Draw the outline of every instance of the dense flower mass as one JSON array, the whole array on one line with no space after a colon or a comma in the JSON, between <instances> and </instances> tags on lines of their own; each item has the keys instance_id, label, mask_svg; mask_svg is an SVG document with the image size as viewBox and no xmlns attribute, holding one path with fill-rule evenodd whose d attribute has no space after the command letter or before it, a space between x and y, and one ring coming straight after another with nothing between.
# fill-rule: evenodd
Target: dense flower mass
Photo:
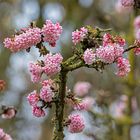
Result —
<instances>
[{"instance_id":1,"label":"dense flower mass","mask_svg":"<svg viewBox=\"0 0 140 140\"><path fill-rule=\"evenodd\" d=\"M135 45L140 46L140 16L137 16L134 21L134 30L136 41L135 40ZM136 55L140 55L140 48L136 48L135 47L134 52Z\"/></svg>"},{"instance_id":2,"label":"dense flower mass","mask_svg":"<svg viewBox=\"0 0 140 140\"><path fill-rule=\"evenodd\" d=\"M95 101L92 97L86 97L82 99L78 101L78 100L74 102L74 101L67 102L71 104L74 110L80 110L78 111L85 110L89 110L94 106L92 105L96 102Z\"/></svg>"},{"instance_id":3,"label":"dense flower mass","mask_svg":"<svg viewBox=\"0 0 140 140\"><path fill-rule=\"evenodd\" d=\"M32 82L36 83L34 82L39 82L41 77L42 69L42 67L37 64L35 64L31 62L29 64L29 69L31 76L31 77Z\"/></svg>"},{"instance_id":4,"label":"dense flower mass","mask_svg":"<svg viewBox=\"0 0 140 140\"><path fill-rule=\"evenodd\" d=\"M88 31L85 27L81 27L83 28L80 28L80 30L75 30L77 31L72 32L72 41L74 44L75 46L78 42L79 44L81 40L82 42L85 37Z\"/></svg>"},{"instance_id":5,"label":"dense flower mass","mask_svg":"<svg viewBox=\"0 0 140 140\"><path fill-rule=\"evenodd\" d=\"M100 58L103 62L108 63L112 63L114 61L115 57L113 56L115 56L114 51L114 47L112 46L108 46L104 47L100 46L96 51L96 54L98 58Z\"/></svg>"},{"instance_id":6,"label":"dense flower mass","mask_svg":"<svg viewBox=\"0 0 140 140\"><path fill-rule=\"evenodd\" d=\"M122 5L125 7L130 7L134 5L134 0L121 0Z\"/></svg>"},{"instance_id":7,"label":"dense flower mass","mask_svg":"<svg viewBox=\"0 0 140 140\"><path fill-rule=\"evenodd\" d=\"M27 98L30 105L33 106L37 106L38 103L40 99L39 94L38 95L37 91L34 90L34 91L29 94Z\"/></svg>"},{"instance_id":8,"label":"dense flower mass","mask_svg":"<svg viewBox=\"0 0 140 140\"><path fill-rule=\"evenodd\" d=\"M45 66L43 68L44 72L48 75L50 76L58 73L61 69L61 63L63 59L63 56L62 58L61 54L58 53L53 55L53 54L50 53L46 55L44 60L44 64Z\"/></svg>"},{"instance_id":9,"label":"dense flower mass","mask_svg":"<svg viewBox=\"0 0 140 140\"><path fill-rule=\"evenodd\" d=\"M62 32L62 25L61 27L59 23L53 24L51 20L46 20L46 22L43 27L42 29L43 39L44 41L49 43L50 46L55 47L56 43L56 42L59 38Z\"/></svg>"},{"instance_id":10,"label":"dense flower mass","mask_svg":"<svg viewBox=\"0 0 140 140\"><path fill-rule=\"evenodd\" d=\"M120 47L120 45L114 43L114 44L106 46L102 47L104 46L100 46L96 51L96 54L98 58L102 60L102 61L106 63L110 63L114 62L116 58L122 56L122 55L124 51L123 47Z\"/></svg>"},{"instance_id":11,"label":"dense flower mass","mask_svg":"<svg viewBox=\"0 0 140 140\"><path fill-rule=\"evenodd\" d=\"M4 132L3 129L0 128L0 140L12 140L11 136Z\"/></svg>"},{"instance_id":12,"label":"dense flower mass","mask_svg":"<svg viewBox=\"0 0 140 140\"><path fill-rule=\"evenodd\" d=\"M83 56L85 63L89 65L93 63L95 60L96 55L93 51L92 49L88 49L84 52Z\"/></svg>"},{"instance_id":13,"label":"dense flower mass","mask_svg":"<svg viewBox=\"0 0 140 140\"><path fill-rule=\"evenodd\" d=\"M85 97L82 101L85 106L85 110L89 110L92 109L93 106L95 102L94 98L90 97Z\"/></svg>"},{"instance_id":14,"label":"dense flower mass","mask_svg":"<svg viewBox=\"0 0 140 140\"><path fill-rule=\"evenodd\" d=\"M76 103L73 104L73 109L75 110L79 110L79 111L87 109L86 108L86 104L85 103L81 101L82 102Z\"/></svg>"},{"instance_id":15,"label":"dense flower mass","mask_svg":"<svg viewBox=\"0 0 140 140\"><path fill-rule=\"evenodd\" d=\"M137 16L134 21L134 26L136 30L139 29L140 29L140 16Z\"/></svg>"},{"instance_id":16,"label":"dense flower mass","mask_svg":"<svg viewBox=\"0 0 140 140\"><path fill-rule=\"evenodd\" d=\"M68 118L70 122L70 124L68 126L68 130L72 133L78 133L82 132L85 126L83 118L78 114L73 114L68 117Z\"/></svg>"},{"instance_id":17,"label":"dense flower mass","mask_svg":"<svg viewBox=\"0 0 140 140\"><path fill-rule=\"evenodd\" d=\"M20 33L22 34L16 35L12 38L6 38L4 41L4 46L9 49L13 52L16 52L21 50L30 48L31 46L36 45L41 41L41 30L38 28L27 28L29 29L25 30L25 32Z\"/></svg>"},{"instance_id":18,"label":"dense flower mass","mask_svg":"<svg viewBox=\"0 0 140 140\"><path fill-rule=\"evenodd\" d=\"M34 116L37 117L44 117L45 115L45 111L40 107L34 106L33 108L32 106L32 111Z\"/></svg>"},{"instance_id":19,"label":"dense flower mass","mask_svg":"<svg viewBox=\"0 0 140 140\"><path fill-rule=\"evenodd\" d=\"M41 82L42 86L42 87L39 94L38 94L36 90L35 90L28 95L27 98L27 99L29 103L32 107L33 113L33 115L37 117L41 117L45 116L45 113L43 109L44 109L46 104L51 102L54 94L53 95L53 90L51 89L53 81L50 79L46 80L45 80Z\"/></svg>"},{"instance_id":20,"label":"dense flower mass","mask_svg":"<svg viewBox=\"0 0 140 140\"><path fill-rule=\"evenodd\" d=\"M49 80L45 80L41 82L42 86L51 86L53 84L53 80L51 79L47 79Z\"/></svg>"},{"instance_id":21,"label":"dense flower mass","mask_svg":"<svg viewBox=\"0 0 140 140\"><path fill-rule=\"evenodd\" d=\"M91 87L91 84L88 82L77 82L74 87L74 92L76 95L81 97L82 96L86 96L84 95L88 94L89 91Z\"/></svg>"},{"instance_id":22,"label":"dense flower mass","mask_svg":"<svg viewBox=\"0 0 140 140\"><path fill-rule=\"evenodd\" d=\"M136 29L135 32L135 36L138 41L140 41L140 28L138 29Z\"/></svg>"},{"instance_id":23,"label":"dense flower mass","mask_svg":"<svg viewBox=\"0 0 140 140\"><path fill-rule=\"evenodd\" d=\"M40 91L40 98L46 102L51 102L52 100L53 95L53 91L52 91L50 86L48 84L47 86L43 86L41 90Z\"/></svg>"},{"instance_id":24,"label":"dense flower mass","mask_svg":"<svg viewBox=\"0 0 140 140\"><path fill-rule=\"evenodd\" d=\"M118 70L116 74L119 76L126 76L130 71L130 65L129 60L121 57L120 56L117 60L117 66Z\"/></svg>"},{"instance_id":25,"label":"dense flower mass","mask_svg":"<svg viewBox=\"0 0 140 140\"><path fill-rule=\"evenodd\" d=\"M140 55L140 48L136 48L135 47L134 52L136 55Z\"/></svg>"},{"instance_id":26,"label":"dense flower mass","mask_svg":"<svg viewBox=\"0 0 140 140\"><path fill-rule=\"evenodd\" d=\"M112 45L111 46L114 44L118 44L121 48L122 47L126 44L125 39L121 38L123 37L117 36L112 36L111 34L107 33L105 33L103 37L103 44L104 48L106 46Z\"/></svg>"},{"instance_id":27,"label":"dense flower mass","mask_svg":"<svg viewBox=\"0 0 140 140\"><path fill-rule=\"evenodd\" d=\"M116 5L115 3L115 8L118 13L125 14L131 11L132 9L132 7L127 7L129 6L125 7L123 6L121 0L117 0Z\"/></svg>"}]
</instances>

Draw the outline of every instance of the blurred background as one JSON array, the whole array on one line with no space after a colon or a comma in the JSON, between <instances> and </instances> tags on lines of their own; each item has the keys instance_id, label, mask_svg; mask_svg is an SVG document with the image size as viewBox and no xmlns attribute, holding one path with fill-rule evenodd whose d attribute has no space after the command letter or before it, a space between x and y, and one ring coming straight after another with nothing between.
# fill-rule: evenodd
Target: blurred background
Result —
<instances>
[{"instance_id":1,"label":"blurred background","mask_svg":"<svg viewBox=\"0 0 140 140\"><path fill-rule=\"evenodd\" d=\"M12 35L14 31L29 25L31 21L36 21L38 26L41 27L46 19L50 19L55 22L60 22L63 27L63 33L60 40L57 44L57 48L50 48L52 52L62 52L65 59L72 55L72 49L71 32L80 27L86 25L92 25L93 27L97 26L103 28L112 28L114 34L118 34L126 38L129 45L134 41L133 21L140 11L133 10L130 8L122 8L116 0L0 0L0 72L0 79L6 80L6 88L0 95L0 105L15 106L18 111L16 118L9 120L4 120L0 118L0 127L12 136L14 140L51 140L52 134L52 125L50 120L53 114L51 110L47 110L48 116L42 119L33 117L31 108L27 102L26 97L31 91L37 88L37 85L31 82L28 70L28 65L29 61L36 61L39 57L39 52L35 49L31 49L31 53L27 53L24 51L17 53L12 53L3 47L3 42L4 38ZM140 140L140 123L133 125L126 124L132 119L138 122L140 121L140 115L139 111L140 107L140 77L139 79L140 69L139 57L135 58L132 53L126 55L130 58L132 66L132 70L129 76L125 78L118 78L114 73L114 66L109 66L102 74L92 69L87 69L83 68L69 74L67 86L72 89L74 85L77 81L87 81L91 83L93 89L88 93L92 96L97 99L105 100L104 103L110 106L107 108L113 108L113 113L110 115L118 118L117 113L119 106L116 106L116 102L120 102L121 97L127 96L128 104L127 102L128 107L127 116L124 120L119 120L117 126L110 126L109 120L104 117L95 121L92 113L85 113L87 120L87 124L92 121L93 125L88 128L89 134L83 134L73 135L66 138L68 140L73 140L77 139L77 136L83 140ZM104 108L101 106L93 106L95 112L103 112ZM135 109L132 108L132 98L134 101ZM100 93L104 91L104 95Z\"/></svg>"}]
</instances>

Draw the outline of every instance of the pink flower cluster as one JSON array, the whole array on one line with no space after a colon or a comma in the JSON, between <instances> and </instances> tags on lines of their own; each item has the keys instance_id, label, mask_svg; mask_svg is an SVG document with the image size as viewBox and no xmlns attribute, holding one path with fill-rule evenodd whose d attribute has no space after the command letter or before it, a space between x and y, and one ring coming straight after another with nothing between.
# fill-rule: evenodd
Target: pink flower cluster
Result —
<instances>
[{"instance_id":1,"label":"pink flower cluster","mask_svg":"<svg viewBox=\"0 0 140 140\"><path fill-rule=\"evenodd\" d=\"M33 106L32 108L32 112L35 117L44 117L46 115L44 110L40 107L36 106Z\"/></svg>"},{"instance_id":2,"label":"pink flower cluster","mask_svg":"<svg viewBox=\"0 0 140 140\"><path fill-rule=\"evenodd\" d=\"M107 63L113 63L115 60L117 58L121 56L122 56L122 55L124 51L123 47L119 46L120 45L113 43L115 44L110 45L112 44L102 47L104 46L100 46L96 51L96 56L104 62Z\"/></svg>"},{"instance_id":3,"label":"pink flower cluster","mask_svg":"<svg viewBox=\"0 0 140 140\"><path fill-rule=\"evenodd\" d=\"M122 5L125 7L130 7L134 5L134 0L121 0Z\"/></svg>"},{"instance_id":4,"label":"pink flower cluster","mask_svg":"<svg viewBox=\"0 0 140 140\"><path fill-rule=\"evenodd\" d=\"M140 55L140 47L134 49L134 53L137 55ZM138 42L137 45L140 46L140 41L136 41Z\"/></svg>"},{"instance_id":5,"label":"pink flower cluster","mask_svg":"<svg viewBox=\"0 0 140 140\"><path fill-rule=\"evenodd\" d=\"M34 45L37 45L41 40L41 30L38 28L27 28L29 29L25 30L25 32L20 33L22 34L16 35L12 38L6 38L4 41L4 46L9 49L13 52L15 52L19 51L23 49L27 49Z\"/></svg>"},{"instance_id":6,"label":"pink flower cluster","mask_svg":"<svg viewBox=\"0 0 140 140\"><path fill-rule=\"evenodd\" d=\"M136 41L135 45L136 43L139 47L140 45L140 16L137 16L134 21L134 29ZM136 55L140 55L140 48L135 48L134 51Z\"/></svg>"},{"instance_id":7,"label":"pink flower cluster","mask_svg":"<svg viewBox=\"0 0 140 140\"><path fill-rule=\"evenodd\" d=\"M140 16L137 16L134 21L134 28L137 29L135 30L140 29Z\"/></svg>"},{"instance_id":8,"label":"pink flower cluster","mask_svg":"<svg viewBox=\"0 0 140 140\"><path fill-rule=\"evenodd\" d=\"M53 93L51 89L50 85L45 85L47 86L43 86L40 92L40 98L46 102L51 102L52 101Z\"/></svg>"},{"instance_id":9,"label":"pink flower cluster","mask_svg":"<svg viewBox=\"0 0 140 140\"><path fill-rule=\"evenodd\" d=\"M130 12L131 11L133 7L129 6L126 7L125 5L125 7L123 6L121 1L123 0L117 0L116 5L115 3L115 8L118 13L125 14Z\"/></svg>"},{"instance_id":10,"label":"pink flower cluster","mask_svg":"<svg viewBox=\"0 0 140 140\"><path fill-rule=\"evenodd\" d=\"M103 46L106 46L111 45L115 43L121 46L121 47L125 46L126 42L124 41L126 40L119 36L112 36L111 34L107 33L105 33L103 37Z\"/></svg>"},{"instance_id":11,"label":"pink flower cluster","mask_svg":"<svg viewBox=\"0 0 140 140\"><path fill-rule=\"evenodd\" d=\"M116 74L119 76L126 76L130 71L130 65L128 59L123 58L124 49L123 47L125 44L125 40L122 38L118 36L112 36L108 33L103 36L103 46L100 46L100 47L96 49L96 57L98 58L105 63L112 63L116 62L117 64L118 72Z\"/></svg>"},{"instance_id":12,"label":"pink flower cluster","mask_svg":"<svg viewBox=\"0 0 140 140\"><path fill-rule=\"evenodd\" d=\"M77 96L82 97L86 95L86 93L87 95L91 87L91 84L88 82L77 82L74 87L74 92Z\"/></svg>"},{"instance_id":13,"label":"pink flower cluster","mask_svg":"<svg viewBox=\"0 0 140 140\"><path fill-rule=\"evenodd\" d=\"M85 127L84 121L82 117L78 114L73 114L68 117L70 124L68 126L68 130L72 133L78 133L82 132Z\"/></svg>"},{"instance_id":14,"label":"pink flower cluster","mask_svg":"<svg viewBox=\"0 0 140 140\"><path fill-rule=\"evenodd\" d=\"M33 29L33 27L22 29L20 31L18 35L17 33L14 37L10 38L6 38L4 41L4 46L9 49L13 52L15 52L25 49L27 49L35 45L36 45L42 41L42 37L43 37L43 41L47 42L53 47L55 47L56 43L56 42L59 38L62 32L62 28L59 23L53 24L51 20L46 20L46 22L43 27L42 29L35 27Z\"/></svg>"},{"instance_id":15,"label":"pink flower cluster","mask_svg":"<svg viewBox=\"0 0 140 140\"><path fill-rule=\"evenodd\" d=\"M44 72L48 75L50 76L58 73L61 69L61 63L63 59L62 55L58 53L53 55L54 54L49 53L51 54L47 54L45 57L44 62L45 66L43 68Z\"/></svg>"},{"instance_id":16,"label":"pink flower cluster","mask_svg":"<svg viewBox=\"0 0 140 140\"><path fill-rule=\"evenodd\" d=\"M119 57L117 60L117 66L118 70L116 74L119 76L126 76L130 71L130 65L129 60L122 57Z\"/></svg>"},{"instance_id":17,"label":"pink flower cluster","mask_svg":"<svg viewBox=\"0 0 140 140\"><path fill-rule=\"evenodd\" d=\"M53 24L51 20L46 20L46 22L43 27L42 29L43 39L44 41L49 43L50 46L55 47L56 43L56 42L59 38L62 32L62 28L59 23Z\"/></svg>"},{"instance_id":18,"label":"pink flower cluster","mask_svg":"<svg viewBox=\"0 0 140 140\"><path fill-rule=\"evenodd\" d=\"M82 101L84 105L85 103L85 110L91 110L89 109L93 108L93 106L95 102L94 98L90 97L86 96L88 97L85 97Z\"/></svg>"},{"instance_id":19,"label":"pink flower cluster","mask_svg":"<svg viewBox=\"0 0 140 140\"><path fill-rule=\"evenodd\" d=\"M53 54L50 53L46 55L44 59L44 66L41 67L39 64L35 64L31 62L29 65L29 69L31 76L32 83L33 82L39 82L41 78L41 76L43 72L49 76L51 76L57 74L61 69L61 63L63 59L64 58L60 55L62 54L57 53L53 55Z\"/></svg>"},{"instance_id":20,"label":"pink flower cluster","mask_svg":"<svg viewBox=\"0 0 140 140\"><path fill-rule=\"evenodd\" d=\"M73 109L76 110L80 110L78 111L85 110L90 110L92 108L95 101L92 97L86 97L82 99L82 101L75 103L71 104L73 105Z\"/></svg>"},{"instance_id":21,"label":"pink flower cluster","mask_svg":"<svg viewBox=\"0 0 140 140\"><path fill-rule=\"evenodd\" d=\"M41 77L41 73L43 72L42 67L37 64L35 64L32 62L30 62L29 65L29 71L31 74L31 78L32 82L34 82L35 83L40 81Z\"/></svg>"},{"instance_id":22,"label":"pink flower cluster","mask_svg":"<svg viewBox=\"0 0 140 140\"><path fill-rule=\"evenodd\" d=\"M96 52L96 56L104 62L107 63L113 63L116 59L117 58L121 56L122 56L123 52L124 52L124 48L123 47L125 44L125 40L122 38L118 36L115 36L115 37L108 33L106 33L105 35L104 33L103 40L103 46L101 46L98 48L97 48Z\"/></svg>"},{"instance_id":23,"label":"pink flower cluster","mask_svg":"<svg viewBox=\"0 0 140 140\"><path fill-rule=\"evenodd\" d=\"M44 112L43 107L45 106L38 106L39 101L41 101L43 105L45 104L43 103L51 102L53 97L53 91L51 90L51 86L49 81L51 80L46 80L42 82L46 84L44 86L42 83L43 86L40 91L40 94L37 93L37 91L34 91L29 94L27 98L29 103L32 107L33 115L37 117L44 117L45 115L45 110Z\"/></svg>"},{"instance_id":24,"label":"pink flower cluster","mask_svg":"<svg viewBox=\"0 0 140 140\"><path fill-rule=\"evenodd\" d=\"M96 55L92 49L88 49L84 52L83 56L85 63L86 64L91 65L95 60Z\"/></svg>"},{"instance_id":25,"label":"pink flower cluster","mask_svg":"<svg viewBox=\"0 0 140 140\"><path fill-rule=\"evenodd\" d=\"M33 106L37 106L38 103L40 99L39 94L38 95L37 91L34 90L34 91L29 94L27 98L30 105Z\"/></svg>"},{"instance_id":26,"label":"pink flower cluster","mask_svg":"<svg viewBox=\"0 0 140 140\"><path fill-rule=\"evenodd\" d=\"M12 140L11 136L4 132L3 129L0 128L0 140Z\"/></svg>"},{"instance_id":27,"label":"pink flower cluster","mask_svg":"<svg viewBox=\"0 0 140 140\"><path fill-rule=\"evenodd\" d=\"M83 40L85 37L88 31L85 27L81 27L83 28L80 28L80 30L75 30L77 31L72 32L72 41L74 44L75 46L78 42L79 44L82 40L83 42Z\"/></svg>"}]
</instances>

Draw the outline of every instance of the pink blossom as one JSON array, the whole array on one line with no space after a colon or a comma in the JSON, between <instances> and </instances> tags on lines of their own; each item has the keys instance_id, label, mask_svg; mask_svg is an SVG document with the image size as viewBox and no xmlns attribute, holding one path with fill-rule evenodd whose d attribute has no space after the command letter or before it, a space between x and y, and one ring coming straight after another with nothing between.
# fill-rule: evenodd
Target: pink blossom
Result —
<instances>
[{"instance_id":1,"label":"pink blossom","mask_svg":"<svg viewBox=\"0 0 140 140\"><path fill-rule=\"evenodd\" d=\"M116 59L118 57L122 56L124 51L124 48L122 47L118 44L114 43L113 45L114 49L114 59ZM123 44L123 40L122 43ZM121 45L121 42L120 43ZM123 46L124 45L122 45L122 46Z\"/></svg>"},{"instance_id":2,"label":"pink blossom","mask_svg":"<svg viewBox=\"0 0 140 140\"><path fill-rule=\"evenodd\" d=\"M73 104L73 109L75 110L79 110L79 111L87 109L86 108L86 104L85 103L81 101L82 102L76 103Z\"/></svg>"},{"instance_id":3,"label":"pink blossom","mask_svg":"<svg viewBox=\"0 0 140 140\"><path fill-rule=\"evenodd\" d=\"M122 5L125 7L132 7L134 4L134 0L121 0Z\"/></svg>"},{"instance_id":4,"label":"pink blossom","mask_svg":"<svg viewBox=\"0 0 140 140\"><path fill-rule=\"evenodd\" d=\"M80 28L80 30L75 30L77 31L72 32L72 41L74 44L75 46L78 42L79 44L81 40L82 42L85 37L88 31L85 27L81 27L83 28Z\"/></svg>"},{"instance_id":5,"label":"pink blossom","mask_svg":"<svg viewBox=\"0 0 140 140\"><path fill-rule=\"evenodd\" d=\"M43 38L44 41L49 43L50 46L55 47L56 43L56 42L59 38L62 32L62 28L59 23L53 24L51 20L46 20L46 22L43 27L42 29L42 33L44 37Z\"/></svg>"},{"instance_id":6,"label":"pink blossom","mask_svg":"<svg viewBox=\"0 0 140 140\"><path fill-rule=\"evenodd\" d=\"M134 48L134 52L136 55L140 55L140 40L135 40L134 44L139 48Z\"/></svg>"},{"instance_id":7,"label":"pink blossom","mask_svg":"<svg viewBox=\"0 0 140 140\"><path fill-rule=\"evenodd\" d=\"M123 47L126 43L125 39L123 39L123 38L119 36L115 36L115 37L108 33L105 33L103 37L103 44L104 48L106 46L111 46L115 44L117 44L121 47Z\"/></svg>"},{"instance_id":8,"label":"pink blossom","mask_svg":"<svg viewBox=\"0 0 140 140\"><path fill-rule=\"evenodd\" d=\"M34 45L37 45L41 40L41 30L38 28L27 28L29 29L24 32L18 35L14 35L16 36L12 38L6 38L4 41L4 46L9 49L13 52L15 52L19 51L23 49L27 49Z\"/></svg>"},{"instance_id":9,"label":"pink blossom","mask_svg":"<svg viewBox=\"0 0 140 140\"><path fill-rule=\"evenodd\" d=\"M78 111L85 110L86 106L87 105L83 102L84 101L78 98L74 97L73 99L69 98L66 99L66 103L70 105L71 105L74 110L80 110Z\"/></svg>"},{"instance_id":10,"label":"pink blossom","mask_svg":"<svg viewBox=\"0 0 140 140\"><path fill-rule=\"evenodd\" d=\"M39 95L35 89L34 91L29 94L27 98L30 105L32 106L36 106L38 103L40 99Z\"/></svg>"},{"instance_id":11,"label":"pink blossom","mask_svg":"<svg viewBox=\"0 0 140 140\"><path fill-rule=\"evenodd\" d=\"M90 97L85 97L82 101L85 106L85 110L91 110L89 109L93 108L93 106L95 102L94 98Z\"/></svg>"},{"instance_id":12,"label":"pink blossom","mask_svg":"<svg viewBox=\"0 0 140 140\"><path fill-rule=\"evenodd\" d=\"M118 70L116 74L119 76L126 76L130 71L130 65L129 60L121 57L120 56L117 60L117 66Z\"/></svg>"},{"instance_id":13,"label":"pink blossom","mask_svg":"<svg viewBox=\"0 0 140 140\"><path fill-rule=\"evenodd\" d=\"M17 110L13 107L6 107L8 108L4 109L4 111L1 116L3 119L10 119L14 118L17 112Z\"/></svg>"},{"instance_id":14,"label":"pink blossom","mask_svg":"<svg viewBox=\"0 0 140 140\"><path fill-rule=\"evenodd\" d=\"M140 41L140 29L137 29L135 32L135 36L138 41Z\"/></svg>"},{"instance_id":15,"label":"pink blossom","mask_svg":"<svg viewBox=\"0 0 140 140\"><path fill-rule=\"evenodd\" d=\"M118 118L122 118L124 115L124 113L126 109L126 102L120 101L121 102L117 102L114 110L115 110L115 112L114 117Z\"/></svg>"},{"instance_id":16,"label":"pink blossom","mask_svg":"<svg viewBox=\"0 0 140 140\"><path fill-rule=\"evenodd\" d=\"M78 114L73 114L68 117L70 122L70 124L68 126L68 130L72 133L78 133L82 132L85 127L84 121L82 117Z\"/></svg>"},{"instance_id":17,"label":"pink blossom","mask_svg":"<svg viewBox=\"0 0 140 140\"><path fill-rule=\"evenodd\" d=\"M45 80L41 82L42 86L48 86L49 84L49 86L53 84L53 80L51 79L47 79L49 80Z\"/></svg>"},{"instance_id":18,"label":"pink blossom","mask_svg":"<svg viewBox=\"0 0 140 140\"><path fill-rule=\"evenodd\" d=\"M3 129L0 128L0 138L1 140L4 136L5 134L3 130Z\"/></svg>"},{"instance_id":19,"label":"pink blossom","mask_svg":"<svg viewBox=\"0 0 140 140\"><path fill-rule=\"evenodd\" d=\"M77 102L79 101L75 102L71 102L73 101L69 102L72 106L74 110L80 110L78 111L85 110L89 110L94 106L92 105L96 102L95 101L92 97L87 97L83 98L81 101Z\"/></svg>"},{"instance_id":20,"label":"pink blossom","mask_svg":"<svg viewBox=\"0 0 140 140\"><path fill-rule=\"evenodd\" d=\"M40 92L40 98L46 102L51 102L52 101L53 93L50 86L48 84L47 86L43 86Z\"/></svg>"},{"instance_id":21,"label":"pink blossom","mask_svg":"<svg viewBox=\"0 0 140 140\"><path fill-rule=\"evenodd\" d=\"M136 17L134 21L134 26L136 30L139 29L140 29L140 15Z\"/></svg>"},{"instance_id":22,"label":"pink blossom","mask_svg":"<svg viewBox=\"0 0 140 140\"><path fill-rule=\"evenodd\" d=\"M45 111L40 107L34 106L32 109L33 115L37 117L44 117L45 115Z\"/></svg>"},{"instance_id":23,"label":"pink blossom","mask_svg":"<svg viewBox=\"0 0 140 140\"><path fill-rule=\"evenodd\" d=\"M122 47L119 45L115 43L114 44L103 47L101 46L96 50L96 54L98 58L102 60L103 62L108 63L113 63L117 57L123 56L122 55L124 51L123 47Z\"/></svg>"},{"instance_id":24,"label":"pink blossom","mask_svg":"<svg viewBox=\"0 0 140 140\"><path fill-rule=\"evenodd\" d=\"M107 33L105 33L103 37L103 46L108 46L106 45L112 44L112 38L111 34Z\"/></svg>"},{"instance_id":25,"label":"pink blossom","mask_svg":"<svg viewBox=\"0 0 140 140\"><path fill-rule=\"evenodd\" d=\"M3 140L12 140L11 136L7 134L6 133L2 139Z\"/></svg>"},{"instance_id":26,"label":"pink blossom","mask_svg":"<svg viewBox=\"0 0 140 140\"><path fill-rule=\"evenodd\" d=\"M31 77L32 82L36 83L34 82L39 82L41 78L41 74L43 70L42 71L42 67L37 64L35 64L31 62L29 64L29 69L31 76Z\"/></svg>"},{"instance_id":27,"label":"pink blossom","mask_svg":"<svg viewBox=\"0 0 140 140\"><path fill-rule=\"evenodd\" d=\"M61 63L63 59L63 56L62 58L61 54L58 53L53 55L53 54L50 53L46 55L45 58L44 62L45 66L43 68L44 72L49 76L56 74L59 72L60 72L61 68Z\"/></svg>"},{"instance_id":28,"label":"pink blossom","mask_svg":"<svg viewBox=\"0 0 140 140\"><path fill-rule=\"evenodd\" d=\"M92 49L87 49L84 53L83 58L84 56L84 60L86 64L91 65L95 60L95 54Z\"/></svg>"},{"instance_id":29,"label":"pink blossom","mask_svg":"<svg viewBox=\"0 0 140 140\"><path fill-rule=\"evenodd\" d=\"M132 7L124 7L121 2L121 0L118 0L115 5L115 8L118 13L124 14L130 12L132 9Z\"/></svg>"},{"instance_id":30,"label":"pink blossom","mask_svg":"<svg viewBox=\"0 0 140 140\"><path fill-rule=\"evenodd\" d=\"M136 55L140 55L140 48L136 48L135 47L134 52Z\"/></svg>"},{"instance_id":31,"label":"pink blossom","mask_svg":"<svg viewBox=\"0 0 140 140\"><path fill-rule=\"evenodd\" d=\"M91 84L88 82L77 82L74 87L74 93L78 96L86 96L84 95L88 94L89 91L91 87Z\"/></svg>"},{"instance_id":32,"label":"pink blossom","mask_svg":"<svg viewBox=\"0 0 140 140\"><path fill-rule=\"evenodd\" d=\"M100 60L106 63L112 63L114 60L115 59L114 48L113 46L106 46L104 47L100 46L96 51L96 56L100 59L102 59Z\"/></svg>"},{"instance_id":33,"label":"pink blossom","mask_svg":"<svg viewBox=\"0 0 140 140\"><path fill-rule=\"evenodd\" d=\"M121 47L125 46L126 44L126 43L125 39L119 36L116 36L114 39L115 43L119 45Z\"/></svg>"},{"instance_id":34,"label":"pink blossom","mask_svg":"<svg viewBox=\"0 0 140 140\"><path fill-rule=\"evenodd\" d=\"M3 131L4 130L0 128L0 140L12 140L11 136L7 134Z\"/></svg>"}]
</instances>

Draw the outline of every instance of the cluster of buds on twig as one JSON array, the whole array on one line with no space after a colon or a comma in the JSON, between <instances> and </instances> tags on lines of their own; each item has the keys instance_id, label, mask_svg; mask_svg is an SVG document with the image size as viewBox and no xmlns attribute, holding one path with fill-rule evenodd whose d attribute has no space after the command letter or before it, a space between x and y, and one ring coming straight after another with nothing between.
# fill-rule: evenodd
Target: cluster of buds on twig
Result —
<instances>
[{"instance_id":1,"label":"cluster of buds on twig","mask_svg":"<svg viewBox=\"0 0 140 140\"><path fill-rule=\"evenodd\" d=\"M5 87L6 84L4 80L0 80L0 91L4 90L5 88Z\"/></svg>"},{"instance_id":2,"label":"cluster of buds on twig","mask_svg":"<svg viewBox=\"0 0 140 140\"><path fill-rule=\"evenodd\" d=\"M2 105L0 110L0 114L3 119L11 119L15 117L17 112L16 108L12 106L8 106Z\"/></svg>"}]
</instances>

